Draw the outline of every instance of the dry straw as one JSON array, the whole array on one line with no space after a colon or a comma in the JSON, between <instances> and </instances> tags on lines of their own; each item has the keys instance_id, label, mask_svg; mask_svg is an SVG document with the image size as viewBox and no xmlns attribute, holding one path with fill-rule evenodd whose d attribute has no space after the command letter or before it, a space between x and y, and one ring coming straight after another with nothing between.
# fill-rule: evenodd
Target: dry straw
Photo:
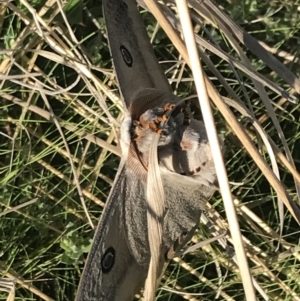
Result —
<instances>
[{"instance_id":1,"label":"dry straw","mask_svg":"<svg viewBox=\"0 0 300 301\"><path fill-rule=\"evenodd\" d=\"M63 10L63 2L58 0L48 0L39 10L35 10L29 0L21 0L22 9L13 1L1 1L0 18L1 29L8 14L13 14L16 21L23 24L7 50L1 50L0 77L2 112L0 133L6 147L5 163L1 162L1 186L17 190L18 199L11 199L7 194L1 204L4 209L1 214L1 221L8 221L12 215L19 217L19 222L34 231L38 228L48 232L50 237L40 251L42 257L31 258L32 246L28 249L16 236L14 248L21 244L28 256L22 259L6 250L3 257L10 259L0 262L0 274L13 280L27 292L43 300L54 300L34 284L37 280L52 286L54 278L68 288L76 289L75 281L70 286L70 279L80 274L79 269L74 267L72 277L66 272L66 279L61 280L65 269L58 270L63 251L58 245L66 228L60 223L64 218L75 223L81 236L88 235L89 225L82 231L80 225L89 223L77 195L83 195L82 201L87 202L86 215L90 217L93 223L97 223L100 209L104 206L104 197L113 179L111 172L115 160L109 161L109 154L120 155L116 134L122 115L121 101L115 88L116 82L112 70L94 67L87 50L76 37ZM298 235L297 229L286 225L293 219L299 221L299 210L292 198L299 200L300 177L291 155L291 144L281 127L282 116L289 116L292 122L293 110L285 111L284 105L291 102L296 110L297 99L292 93L300 91L299 79L272 55L276 50L252 37L225 14L219 7L209 0L202 1L188 0L187 5L195 26L194 36L202 63L218 81L227 97L221 96L206 74L203 75L208 97L226 121L229 132L234 134L251 159L252 169L256 169L254 176L244 179L239 188L237 184L232 185L236 195L232 196L242 231L241 236L234 234L239 230L228 210L228 206L232 207L229 194L224 198L227 218L219 211L220 204L208 205L207 214L201 218L209 235L216 236L220 244L202 246L194 258L207 259L210 269L216 271L217 279L212 279L203 272L207 266L198 266L184 258L175 258L162 280L163 288L186 299L193 300L218 296L224 300L241 300L241 288L235 289L241 278L250 283L248 269L245 275L240 274L241 262L249 262L255 288L265 300L299 300L299 249L290 237ZM180 24L174 0L166 3L148 0L139 3L151 12L179 52L173 67L169 71L172 77L170 81L183 82L191 80L183 76L186 64L191 60L181 37L185 27ZM289 93L272 81L256 71L244 51L250 51L267 66L292 89ZM280 227L270 226L271 221L260 214L257 205L270 204L274 198L279 204ZM235 75L237 85L230 84L232 79L225 78L211 59L212 54L227 63L228 72ZM69 86L57 81L59 75L53 66L60 66L76 75ZM256 192L256 178L263 174L271 188L267 196ZM216 42L207 28L212 28L221 34L230 51L225 50ZM259 113L250 105L249 90L261 100ZM291 174L295 185L287 190L279 178L279 169L284 179ZM191 275L196 287L185 287L177 271L181 275ZM227 256L232 246L240 246L245 245L247 259L240 260L244 253L239 249ZM47 253L50 259L40 266L40 260L54 245L61 253ZM276 108L271 101L267 88L280 97ZM268 119L277 134L270 138L268 129L263 125ZM62 162L68 162L69 168L52 163L53 157L59 157ZM249 191L251 204L243 202L241 198L245 189ZM253 290L250 284L245 291L247 300L253 300ZM58 213L48 218L49 203ZM251 126L241 126L242 116L250 121ZM227 164L228 169L237 167L229 157ZM229 191L224 179L220 180L222 190ZM197 234L192 240L196 245L203 237ZM47 61L52 67L47 69L38 60ZM82 86L82 91L73 92L79 81ZM45 276L48 270L52 273L49 282ZM230 228L225 238L219 234ZM45 131L44 123L51 128L51 132ZM62 21L56 21L56 15L62 15ZM286 229L285 236L280 235L284 225ZM203 36L196 32L196 28L203 30ZM196 85L202 81L194 75ZM177 54L166 58L171 62ZM241 87L242 94L237 92L236 86ZM19 115L11 114L12 107ZM56 107L62 108L60 112L52 109ZM286 60L294 59L290 53ZM97 189L99 182L103 190ZM101 72L101 79L95 74ZM186 1L178 1L182 6ZM105 34L100 36L105 42ZM280 51L279 56L287 54ZM87 98L95 100L88 103ZM66 143L72 148L67 150ZM76 116L76 121L69 116ZM166 294L162 289L159 294ZM49 185L52 180L55 185Z\"/></svg>"}]
</instances>

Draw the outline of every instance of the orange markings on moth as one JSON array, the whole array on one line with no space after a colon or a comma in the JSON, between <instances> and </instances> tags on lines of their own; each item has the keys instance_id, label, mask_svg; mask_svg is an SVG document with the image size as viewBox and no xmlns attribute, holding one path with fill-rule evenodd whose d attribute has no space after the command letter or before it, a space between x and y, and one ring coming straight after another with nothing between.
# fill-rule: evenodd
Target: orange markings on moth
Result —
<instances>
[{"instance_id":1,"label":"orange markings on moth","mask_svg":"<svg viewBox=\"0 0 300 301\"><path fill-rule=\"evenodd\" d=\"M174 109L175 105L170 103L167 103L164 107L164 112L166 112Z\"/></svg>"}]
</instances>

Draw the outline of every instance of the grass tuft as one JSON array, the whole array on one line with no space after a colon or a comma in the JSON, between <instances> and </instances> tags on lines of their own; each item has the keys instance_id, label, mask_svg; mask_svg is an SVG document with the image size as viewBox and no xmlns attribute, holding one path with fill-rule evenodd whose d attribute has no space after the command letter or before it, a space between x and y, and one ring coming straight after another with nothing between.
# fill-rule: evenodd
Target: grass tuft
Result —
<instances>
[{"instance_id":1,"label":"grass tuft","mask_svg":"<svg viewBox=\"0 0 300 301\"><path fill-rule=\"evenodd\" d=\"M100 1L21 0L17 1L3 1L0 5L0 188L0 286L0 299L14 298L18 300L74 300L76 289L93 234L91 224L97 225L118 166L120 153L117 134L122 115L121 103L107 41ZM205 72L220 94L236 102L227 104L269 166L277 164L282 185L294 201L299 203L297 188L300 177L291 164L293 159L296 171L300 169L300 105L298 101L299 83L299 3L294 1L218 1L218 6L287 68L281 70L276 63L267 64L255 51L259 48L244 35L242 40L237 39L238 31L229 26L226 19L220 19L198 1L189 0L190 10ZM245 150L245 144L228 124L211 94L217 130L224 141L226 167L252 274L271 300L299 300L300 285L299 270L299 226L289 210L280 211L278 200L278 188L273 188L269 177L259 169L253 159L254 155ZM218 295L220 300L246 300L236 264L219 243L215 242L171 262L162 280L162 286L157 293L157 300L210 300ZM170 32L164 32L150 12L140 9L156 54L164 69L176 94L184 98L196 94L192 74L179 50L170 40ZM221 197L217 193L210 202L212 209L207 214L217 214L220 220L218 225L220 229L229 229ZM179 25L174 4L170 1L170 6L160 5L161 11ZM202 224L192 243L211 237L208 227ZM264 138L268 139L274 153L270 153ZM200 116L196 103L192 101L192 109ZM283 212L282 229L279 212Z\"/></svg>"}]
</instances>

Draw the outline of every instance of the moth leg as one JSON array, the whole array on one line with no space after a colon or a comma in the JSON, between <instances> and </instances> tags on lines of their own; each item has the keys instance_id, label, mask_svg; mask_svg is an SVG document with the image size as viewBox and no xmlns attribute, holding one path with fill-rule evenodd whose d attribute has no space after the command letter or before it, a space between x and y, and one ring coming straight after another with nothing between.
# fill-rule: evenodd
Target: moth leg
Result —
<instances>
[{"instance_id":1,"label":"moth leg","mask_svg":"<svg viewBox=\"0 0 300 301\"><path fill-rule=\"evenodd\" d=\"M175 104L169 103L167 103L164 107L164 112L170 111L174 109L175 108Z\"/></svg>"},{"instance_id":2,"label":"moth leg","mask_svg":"<svg viewBox=\"0 0 300 301\"><path fill-rule=\"evenodd\" d=\"M198 224L196 224L188 233L186 232L181 233L181 234L174 243L171 247L166 254L166 258L169 260L173 258L179 256L176 254L180 254L180 253L182 249L192 238L194 234L196 229L198 228Z\"/></svg>"},{"instance_id":3,"label":"moth leg","mask_svg":"<svg viewBox=\"0 0 300 301\"><path fill-rule=\"evenodd\" d=\"M163 134L162 133L162 129L160 128L160 124L168 119L168 117L164 114L160 116L157 116L154 120L149 123L149 127L151 130L159 135Z\"/></svg>"},{"instance_id":4,"label":"moth leg","mask_svg":"<svg viewBox=\"0 0 300 301\"><path fill-rule=\"evenodd\" d=\"M190 114L187 110L187 107L185 106L181 109L181 113L182 112L184 116L183 123L184 126L189 126L191 121Z\"/></svg>"},{"instance_id":5,"label":"moth leg","mask_svg":"<svg viewBox=\"0 0 300 301\"><path fill-rule=\"evenodd\" d=\"M152 120L149 124L149 129L153 132L155 132L159 134L161 133L158 131L161 131L158 127L157 123L156 123L153 121Z\"/></svg>"},{"instance_id":6,"label":"moth leg","mask_svg":"<svg viewBox=\"0 0 300 301\"><path fill-rule=\"evenodd\" d=\"M163 114L164 115L158 116L154 119L154 121L156 124L160 124L162 122L166 121L168 119L167 115Z\"/></svg>"},{"instance_id":7,"label":"moth leg","mask_svg":"<svg viewBox=\"0 0 300 301\"><path fill-rule=\"evenodd\" d=\"M215 236L213 237L199 242L194 245L183 249L176 253L175 256L178 257L182 255L184 255L195 251L202 247L206 246L206 245L211 243L217 240L224 238L227 233L227 231L226 230Z\"/></svg>"}]
</instances>

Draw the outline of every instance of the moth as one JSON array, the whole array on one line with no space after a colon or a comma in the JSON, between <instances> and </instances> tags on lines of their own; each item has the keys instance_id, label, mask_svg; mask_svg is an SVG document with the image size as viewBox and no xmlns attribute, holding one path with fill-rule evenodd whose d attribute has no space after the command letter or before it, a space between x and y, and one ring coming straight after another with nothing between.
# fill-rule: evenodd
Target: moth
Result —
<instances>
[{"instance_id":1,"label":"moth","mask_svg":"<svg viewBox=\"0 0 300 301\"><path fill-rule=\"evenodd\" d=\"M192 117L187 106L179 98L172 94L169 84L155 56L134 0L103 0L103 8L111 52L124 104L125 116L121 126L120 141L122 151L121 162L100 221L94 237L92 246L81 278L76 297L76 301L91 300L100 300L113 301L120 300L131 301L145 283L150 259L147 224L147 209L146 194L149 156L149 151L154 135L159 135L157 154L160 172L164 189L166 207L163 219L163 230L159 272L161 273L165 262L172 258L192 237L198 226L201 212L207 200L215 191L216 174L204 124Z\"/></svg>"}]
</instances>

